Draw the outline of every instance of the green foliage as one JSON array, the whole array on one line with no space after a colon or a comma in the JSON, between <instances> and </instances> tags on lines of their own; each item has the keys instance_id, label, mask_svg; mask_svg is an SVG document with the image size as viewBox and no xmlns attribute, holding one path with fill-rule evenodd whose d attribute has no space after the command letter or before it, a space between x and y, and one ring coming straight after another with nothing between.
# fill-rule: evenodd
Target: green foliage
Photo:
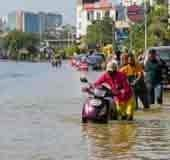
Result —
<instances>
[{"instance_id":1,"label":"green foliage","mask_svg":"<svg viewBox=\"0 0 170 160\"><path fill-rule=\"evenodd\" d=\"M19 50L24 48L28 50L30 53L34 53L37 52L36 46L38 42L38 39L36 35L28 33L26 33L18 31L13 31L9 32L7 36L4 38L3 42L4 48L10 52L10 56L14 58L15 60L18 56L19 57L21 56L17 55L19 51Z\"/></svg>"},{"instance_id":2,"label":"green foliage","mask_svg":"<svg viewBox=\"0 0 170 160\"><path fill-rule=\"evenodd\" d=\"M103 46L105 44L109 44L111 43L112 45L113 39L113 35L114 31L113 22L111 18L107 17L106 17L102 20L97 20L93 22L93 24L88 26L87 31L86 41L88 45L93 45L100 44L100 46Z\"/></svg>"},{"instance_id":3,"label":"green foliage","mask_svg":"<svg viewBox=\"0 0 170 160\"><path fill-rule=\"evenodd\" d=\"M147 29L147 41L148 47L158 45L165 45L169 43L170 41L170 31L166 28L168 28L167 22L168 16L167 6L165 4L159 3L161 4L157 5L153 8L151 8L147 16L148 16ZM145 38L144 23L140 23L142 24L136 24L131 26L132 42L133 49L132 47L132 49L138 52L138 50L143 49L144 49L144 42ZM130 47L129 46L130 42L130 37L127 42L126 40L126 46Z\"/></svg>"},{"instance_id":4,"label":"green foliage","mask_svg":"<svg viewBox=\"0 0 170 160\"><path fill-rule=\"evenodd\" d=\"M64 49L64 50L66 57L70 57L74 55L74 53L80 54L78 53L80 53L80 49L77 47L79 46L73 45L70 47L68 47Z\"/></svg>"}]
</instances>

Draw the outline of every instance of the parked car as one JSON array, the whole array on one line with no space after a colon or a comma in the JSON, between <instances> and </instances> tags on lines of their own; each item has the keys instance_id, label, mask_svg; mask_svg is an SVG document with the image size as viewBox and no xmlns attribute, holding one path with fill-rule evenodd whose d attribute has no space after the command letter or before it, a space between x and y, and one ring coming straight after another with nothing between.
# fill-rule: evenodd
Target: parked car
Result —
<instances>
[{"instance_id":1,"label":"parked car","mask_svg":"<svg viewBox=\"0 0 170 160\"><path fill-rule=\"evenodd\" d=\"M101 54L92 54L93 55L89 55L87 58L87 62L92 68L94 70L102 69L102 65L104 61L104 56Z\"/></svg>"},{"instance_id":2,"label":"parked car","mask_svg":"<svg viewBox=\"0 0 170 160\"><path fill-rule=\"evenodd\" d=\"M99 53L95 53L91 55L85 54L80 54L72 58L71 62L72 66L75 66L77 68L81 68L83 66L84 68L84 65L81 64L84 63L82 64L87 63L88 66L92 66L90 67L94 70L97 70L102 68L102 65L104 61L104 55L103 55Z\"/></svg>"},{"instance_id":3,"label":"parked car","mask_svg":"<svg viewBox=\"0 0 170 160\"><path fill-rule=\"evenodd\" d=\"M147 48L149 49L145 52L144 56L144 60L143 61L144 65L145 65L148 59L149 51L153 49L156 50L158 59L160 59L164 64L165 62L166 67L163 71L163 76L162 74L163 80L163 84L165 89L170 89L170 46L160 46L158 47L153 47Z\"/></svg>"}]
</instances>

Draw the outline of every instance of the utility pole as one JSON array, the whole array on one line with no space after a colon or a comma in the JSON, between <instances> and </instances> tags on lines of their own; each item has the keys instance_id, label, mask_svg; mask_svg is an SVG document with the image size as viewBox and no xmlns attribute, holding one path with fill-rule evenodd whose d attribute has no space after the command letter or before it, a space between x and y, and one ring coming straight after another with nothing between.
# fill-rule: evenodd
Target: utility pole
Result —
<instances>
[{"instance_id":1,"label":"utility pole","mask_svg":"<svg viewBox=\"0 0 170 160\"><path fill-rule=\"evenodd\" d=\"M112 24L112 46L116 45L115 44L115 28L114 30L115 26L115 23L114 22L110 23Z\"/></svg>"},{"instance_id":2,"label":"utility pole","mask_svg":"<svg viewBox=\"0 0 170 160\"><path fill-rule=\"evenodd\" d=\"M69 30L67 33L67 46L69 49L70 45L70 41L69 43L70 37L69 38L70 35Z\"/></svg>"},{"instance_id":3,"label":"utility pole","mask_svg":"<svg viewBox=\"0 0 170 160\"><path fill-rule=\"evenodd\" d=\"M133 46L133 32L132 27L133 29L132 25L133 25L131 21L130 30L130 52L132 52ZM130 6L132 6L133 5L132 0L130 2Z\"/></svg>"},{"instance_id":4,"label":"utility pole","mask_svg":"<svg viewBox=\"0 0 170 160\"><path fill-rule=\"evenodd\" d=\"M147 7L146 0L144 0L144 14L145 28L145 51L147 48Z\"/></svg>"},{"instance_id":5,"label":"utility pole","mask_svg":"<svg viewBox=\"0 0 170 160\"><path fill-rule=\"evenodd\" d=\"M132 26L131 24L130 35L130 50L132 53L133 43L133 35Z\"/></svg>"},{"instance_id":6,"label":"utility pole","mask_svg":"<svg viewBox=\"0 0 170 160\"><path fill-rule=\"evenodd\" d=\"M40 44L41 46L42 36L42 25L41 22L42 24L41 20L42 16L41 18L41 13L39 16L39 36Z\"/></svg>"},{"instance_id":7,"label":"utility pole","mask_svg":"<svg viewBox=\"0 0 170 160\"><path fill-rule=\"evenodd\" d=\"M170 0L168 0L168 29L170 29Z\"/></svg>"}]
</instances>

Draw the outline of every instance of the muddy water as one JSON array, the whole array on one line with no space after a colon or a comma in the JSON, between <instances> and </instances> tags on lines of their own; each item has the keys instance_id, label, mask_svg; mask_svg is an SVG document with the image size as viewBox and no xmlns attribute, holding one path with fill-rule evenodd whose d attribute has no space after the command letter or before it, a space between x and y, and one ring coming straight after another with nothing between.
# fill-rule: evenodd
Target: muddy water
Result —
<instances>
[{"instance_id":1,"label":"muddy water","mask_svg":"<svg viewBox=\"0 0 170 160\"><path fill-rule=\"evenodd\" d=\"M150 111L138 111L135 117L135 121L130 123L124 122L111 122L107 125L100 125L94 124L82 125L80 122L81 108L84 96L81 92L80 88L82 85L79 81L80 74L66 64L61 68L56 69L45 63L38 63L34 64L28 63L0 62L0 142L0 159L5 160L91 160L118 160L151 160L170 159L170 104L167 93L165 97L165 105L161 107L159 106L153 106ZM89 73L89 79L91 80L95 78L98 73Z\"/></svg>"}]
</instances>

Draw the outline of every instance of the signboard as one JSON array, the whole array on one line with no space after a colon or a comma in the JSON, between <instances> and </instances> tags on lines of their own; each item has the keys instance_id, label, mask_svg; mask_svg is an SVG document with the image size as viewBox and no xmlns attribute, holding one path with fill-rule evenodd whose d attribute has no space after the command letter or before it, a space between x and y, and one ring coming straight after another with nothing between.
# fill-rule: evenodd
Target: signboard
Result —
<instances>
[{"instance_id":1,"label":"signboard","mask_svg":"<svg viewBox=\"0 0 170 160\"><path fill-rule=\"evenodd\" d=\"M131 21L136 23L142 21L144 18L144 8L142 6L132 5L133 6L129 6L127 9L127 13L128 17Z\"/></svg>"},{"instance_id":2,"label":"signboard","mask_svg":"<svg viewBox=\"0 0 170 160\"><path fill-rule=\"evenodd\" d=\"M99 0L82 0L83 4L89 3L93 3L101 1Z\"/></svg>"}]
</instances>

